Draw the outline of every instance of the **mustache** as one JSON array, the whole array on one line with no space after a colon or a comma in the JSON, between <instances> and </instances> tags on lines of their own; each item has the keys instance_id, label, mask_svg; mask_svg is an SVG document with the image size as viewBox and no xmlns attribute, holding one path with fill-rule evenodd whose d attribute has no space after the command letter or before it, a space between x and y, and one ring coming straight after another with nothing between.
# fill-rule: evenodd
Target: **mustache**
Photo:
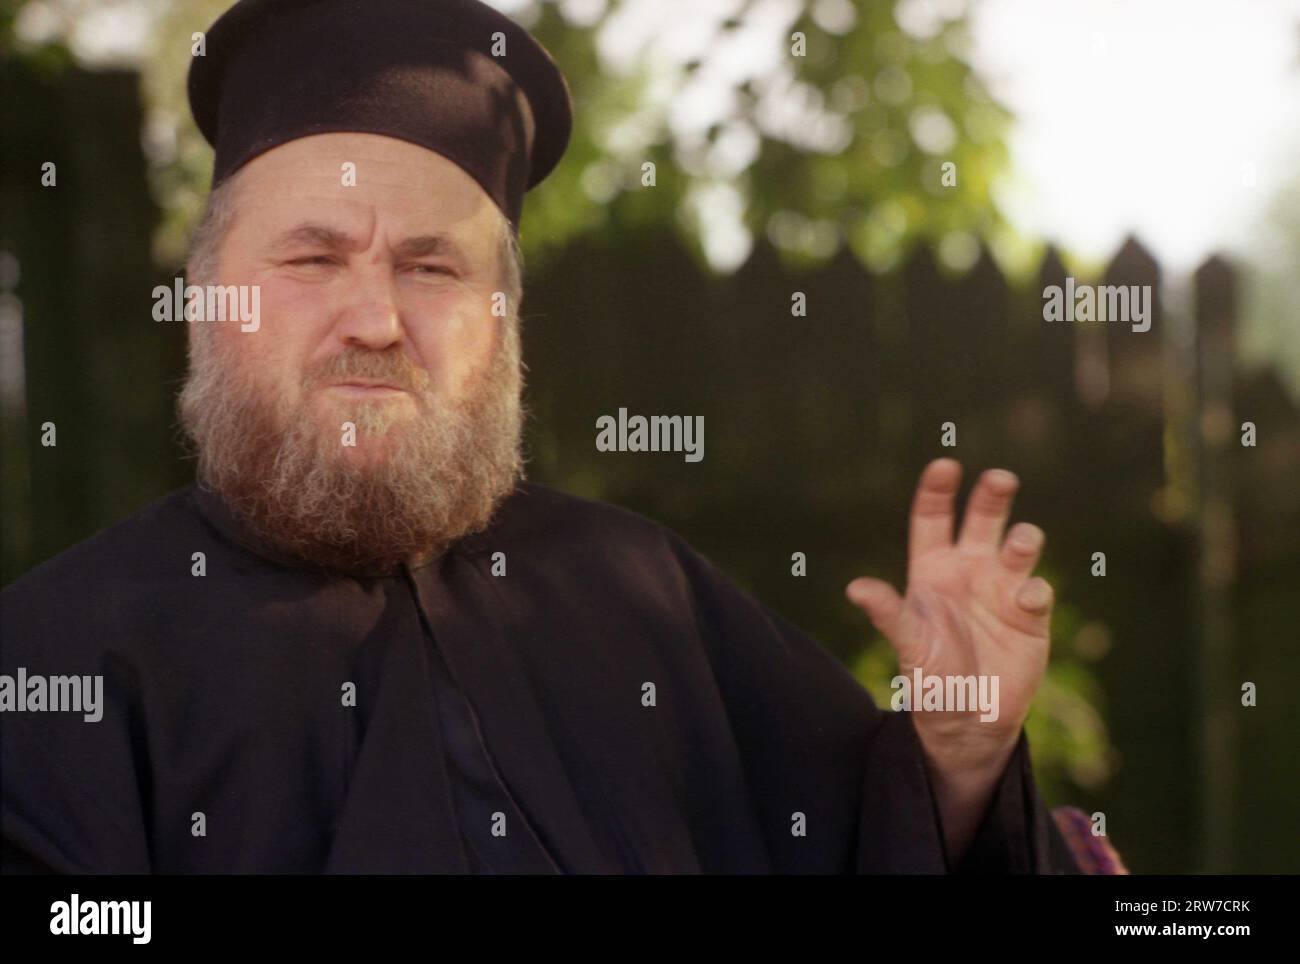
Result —
<instances>
[{"instance_id":1,"label":"mustache","mask_svg":"<svg viewBox=\"0 0 1300 964\"><path fill-rule=\"evenodd\" d=\"M380 380L417 395L428 393L432 381L427 372L413 362L399 349L388 349L380 351L350 347L330 357L311 369L304 378L304 387L310 389L342 379L355 377Z\"/></svg>"}]
</instances>

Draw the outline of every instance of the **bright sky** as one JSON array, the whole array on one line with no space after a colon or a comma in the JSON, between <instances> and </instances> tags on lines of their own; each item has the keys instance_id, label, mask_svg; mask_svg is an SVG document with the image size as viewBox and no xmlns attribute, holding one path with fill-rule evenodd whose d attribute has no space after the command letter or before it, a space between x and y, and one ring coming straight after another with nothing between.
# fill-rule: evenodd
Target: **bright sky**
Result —
<instances>
[{"instance_id":1,"label":"bright sky","mask_svg":"<svg viewBox=\"0 0 1300 964\"><path fill-rule=\"evenodd\" d=\"M976 65L1000 99L1019 116L1010 142L1017 175L998 196L1007 216L1026 231L1052 239L1085 256L1106 257L1131 230L1169 264L1186 267L1212 250L1249 245L1267 200L1285 183L1300 181L1300 3L1295 0L986 0L973 6Z\"/></svg>"}]
</instances>

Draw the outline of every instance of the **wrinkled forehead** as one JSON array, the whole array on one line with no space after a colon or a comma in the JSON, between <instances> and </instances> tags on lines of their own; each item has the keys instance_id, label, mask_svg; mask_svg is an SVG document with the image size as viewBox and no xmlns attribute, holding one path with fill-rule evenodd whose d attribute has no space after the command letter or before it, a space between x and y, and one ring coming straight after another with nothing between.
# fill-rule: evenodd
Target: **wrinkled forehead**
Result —
<instances>
[{"instance_id":1,"label":"wrinkled forehead","mask_svg":"<svg viewBox=\"0 0 1300 964\"><path fill-rule=\"evenodd\" d=\"M368 211L430 227L495 237L503 215L477 181L448 157L418 145L382 135L346 132L322 134L291 140L255 158L239 170L235 190L238 201L273 217L333 213L358 215Z\"/></svg>"}]
</instances>

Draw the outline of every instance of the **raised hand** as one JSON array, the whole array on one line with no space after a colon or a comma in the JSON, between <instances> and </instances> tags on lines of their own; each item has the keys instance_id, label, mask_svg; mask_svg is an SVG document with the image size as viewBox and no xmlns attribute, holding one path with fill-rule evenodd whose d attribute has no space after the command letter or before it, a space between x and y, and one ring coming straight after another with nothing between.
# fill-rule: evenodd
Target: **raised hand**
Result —
<instances>
[{"instance_id":1,"label":"raised hand","mask_svg":"<svg viewBox=\"0 0 1300 964\"><path fill-rule=\"evenodd\" d=\"M1033 696L1044 675L1048 659L1053 589L1043 578L1031 576L1045 541L1040 528L1020 522L1003 535L1019 480L1012 473L995 468L982 474L969 499L958 538L954 542L955 498L961 475L961 464L948 458L931 462L922 473L911 511L907 587L902 597L886 582L869 578L854 579L845 590L849 598L866 612L899 657L900 674L911 679L917 667L925 677L984 677L986 683L996 679L997 719L983 721L979 709L914 712L913 722L940 788L957 788L969 798L977 786L990 791L1011 756ZM920 694L912 693L914 709L919 709Z\"/></svg>"}]
</instances>

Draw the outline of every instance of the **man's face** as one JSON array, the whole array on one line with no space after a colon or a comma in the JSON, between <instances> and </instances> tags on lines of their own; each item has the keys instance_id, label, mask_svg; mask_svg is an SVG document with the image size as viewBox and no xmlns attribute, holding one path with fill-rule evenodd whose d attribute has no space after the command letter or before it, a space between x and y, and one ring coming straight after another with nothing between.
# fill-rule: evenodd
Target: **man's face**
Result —
<instances>
[{"instance_id":1,"label":"man's face","mask_svg":"<svg viewBox=\"0 0 1300 964\"><path fill-rule=\"evenodd\" d=\"M440 155L393 138L357 133L330 133L291 141L253 160L238 173L233 220L219 248L217 278L191 278L192 283L259 287L259 317L256 329L233 322L197 321L191 328L191 370L181 397L181 421L199 449L199 480L219 493L274 547L334 568L387 568L419 558L482 525L520 475L521 368L514 304L503 319L493 312L494 294L506 287L501 260L502 215L479 185L459 167Z\"/></svg>"},{"instance_id":2,"label":"man's face","mask_svg":"<svg viewBox=\"0 0 1300 964\"><path fill-rule=\"evenodd\" d=\"M256 332L241 331L238 325L216 324L217 334L238 363L258 372L266 388L292 409L305 404L324 435L341 436L345 421L359 427L355 446L340 446L339 456L362 461L378 459L392 448L388 433L404 431L418 415L416 393L425 389L444 405L455 405L490 358L498 338L500 320L491 315L492 293L500 288L499 212L473 178L443 156L400 140L362 133L329 133L291 141L251 161L240 174L236 202L239 212L220 251L220 284L260 285L262 324ZM344 184L346 163L355 165L355 184Z\"/></svg>"}]
</instances>

